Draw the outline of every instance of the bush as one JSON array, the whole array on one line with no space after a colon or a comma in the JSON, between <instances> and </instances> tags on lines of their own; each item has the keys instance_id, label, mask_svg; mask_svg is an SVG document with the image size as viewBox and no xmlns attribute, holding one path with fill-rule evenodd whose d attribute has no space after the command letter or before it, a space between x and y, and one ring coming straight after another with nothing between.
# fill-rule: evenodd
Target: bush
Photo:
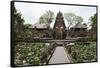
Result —
<instances>
[{"instance_id":1,"label":"bush","mask_svg":"<svg viewBox=\"0 0 100 68\"><path fill-rule=\"evenodd\" d=\"M75 62L87 62L96 61L97 60L96 49L96 44L86 45L81 45L77 44L73 46L67 46L68 53L70 54L74 61Z\"/></svg>"},{"instance_id":2,"label":"bush","mask_svg":"<svg viewBox=\"0 0 100 68\"><path fill-rule=\"evenodd\" d=\"M17 43L15 47L15 64L19 66L24 65L40 65L46 63L44 62L48 62L47 61L48 56L52 53L51 52L53 49L54 48L53 44L47 45L44 43L31 43L19 42L21 43Z\"/></svg>"}]
</instances>

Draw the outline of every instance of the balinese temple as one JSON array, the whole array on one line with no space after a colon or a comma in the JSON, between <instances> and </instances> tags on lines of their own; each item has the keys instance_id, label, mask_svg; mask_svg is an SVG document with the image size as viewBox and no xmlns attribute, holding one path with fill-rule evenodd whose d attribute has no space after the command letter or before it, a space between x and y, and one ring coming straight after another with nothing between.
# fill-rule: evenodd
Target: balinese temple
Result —
<instances>
[{"instance_id":1,"label":"balinese temple","mask_svg":"<svg viewBox=\"0 0 100 68\"><path fill-rule=\"evenodd\" d=\"M32 37L38 37L42 38L47 37L51 37L51 36L48 29L47 24L43 23L37 23L32 26L30 28L32 32Z\"/></svg>"},{"instance_id":2,"label":"balinese temple","mask_svg":"<svg viewBox=\"0 0 100 68\"><path fill-rule=\"evenodd\" d=\"M54 34L54 39L65 39L66 38L65 29L66 29L64 21L63 15L60 11L57 13L56 20L55 21L53 31L54 29L54 33L53 36Z\"/></svg>"},{"instance_id":3,"label":"balinese temple","mask_svg":"<svg viewBox=\"0 0 100 68\"><path fill-rule=\"evenodd\" d=\"M53 29L52 28L51 32L49 28L51 27L48 28L47 24L43 23L37 23L35 24L31 27L30 28L33 34L32 37L48 38L58 39L62 40L60 39L66 39L67 31L68 31L66 26L65 27L65 23L67 23L67 22L63 16L62 12L60 10L57 14L57 15L54 21L53 20L54 24ZM86 25L81 23L77 23L76 25L71 28L70 29L69 31L71 31L67 34L70 34L67 36L72 37L82 37L87 36L87 26Z\"/></svg>"},{"instance_id":4,"label":"balinese temple","mask_svg":"<svg viewBox=\"0 0 100 68\"><path fill-rule=\"evenodd\" d=\"M69 34L70 37L85 37L87 34L87 28L86 24L78 23L70 29L71 32Z\"/></svg>"}]
</instances>

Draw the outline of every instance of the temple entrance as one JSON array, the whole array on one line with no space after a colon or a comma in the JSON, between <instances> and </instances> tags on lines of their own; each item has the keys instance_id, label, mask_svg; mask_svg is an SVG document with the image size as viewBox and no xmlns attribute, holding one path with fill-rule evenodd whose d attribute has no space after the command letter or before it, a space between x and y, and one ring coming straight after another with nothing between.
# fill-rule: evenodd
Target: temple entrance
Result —
<instances>
[{"instance_id":1,"label":"temple entrance","mask_svg":"<svg viewBox=\"0 0 100 68\"><path fill-rule=\"evenodd\" d=\"M56 39L63 39L63 29L59 28L58 29L57 28L55 32L57 33L55 33Z\"/></svg>"},{"instance_id":2,"label":"temple entrance","mask_svg":"<svg viewBox=\"0 0 100 68\"><path fill-rule=\"evenodd\" d=\"M64 37L65 25L63 17L63 14L59 11L57 14L54 26L54 39L64 39Z\"/></svg>"}]
</instances>

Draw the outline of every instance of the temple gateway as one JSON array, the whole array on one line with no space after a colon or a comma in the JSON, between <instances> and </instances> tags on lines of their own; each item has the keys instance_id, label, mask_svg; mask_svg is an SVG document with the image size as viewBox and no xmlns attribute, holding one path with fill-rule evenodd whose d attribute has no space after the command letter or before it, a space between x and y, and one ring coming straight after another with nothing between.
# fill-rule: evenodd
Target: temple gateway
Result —
<instances>
[{"instance_id":1,"label":"temple gateway","mask_svg":"<svg viewBox=\"0 0 100 68\"><path fill-rule=\"evenodd\" d=\"M54 26L53 30L54 28L54 39L65 39L66 38L65 34L66 36L65 32L65 28L66 29L64 20L63 15L60 11L57 13L57 14Z\"/></svg>"},{"instance_id":2,"label":"temple gateway","mask_svg":"<svg viewBox=\"0 0 100 68\"><path fill-rule=\"evenodd\" d=\"M37 23L35 24L31 27L30 28L33 34L32 37L37 37L44 38L48 37L46 38L60 39L66 39L68 29L67 31L67 29L65 25L65 23L63 15L61 11L60 10L57 14L56 18L54 22L54 26L52 30L49 30L51 29L47 27L47 24L43 23ZM77 23L76 25L69 29L71 30L69 30L70 32L68 36L71 37L83 37L87 35L87 31L86 30L87 28L85 24Z\"/></svg>"}]
</instances>

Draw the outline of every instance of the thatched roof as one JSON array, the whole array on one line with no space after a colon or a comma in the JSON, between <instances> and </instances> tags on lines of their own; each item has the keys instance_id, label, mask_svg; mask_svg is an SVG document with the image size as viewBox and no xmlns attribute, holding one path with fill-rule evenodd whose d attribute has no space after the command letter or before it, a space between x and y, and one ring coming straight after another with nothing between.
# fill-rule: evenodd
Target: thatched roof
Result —
<instances>
[{"instance_id":1,"label":"thatched roof","mask_svg":"<svg viewBox=\"0 0 100 68\"><path fill-rule=\"evenodd\" d=\"M47 28L47 24L43 23L37 23L33 25L29 28L37 28L42 29Z\"/></svg>"},{"instance_id":2,"label":"thatched roof","mask_svg":"<svg viewBox=\"0 0 100 68\"><path fill-rule=\"evenodd\" d=\"M87 28L87 26L86 25L81 23L77 23L74 27L71 28Z\"/></svg>"}]
</instances>

